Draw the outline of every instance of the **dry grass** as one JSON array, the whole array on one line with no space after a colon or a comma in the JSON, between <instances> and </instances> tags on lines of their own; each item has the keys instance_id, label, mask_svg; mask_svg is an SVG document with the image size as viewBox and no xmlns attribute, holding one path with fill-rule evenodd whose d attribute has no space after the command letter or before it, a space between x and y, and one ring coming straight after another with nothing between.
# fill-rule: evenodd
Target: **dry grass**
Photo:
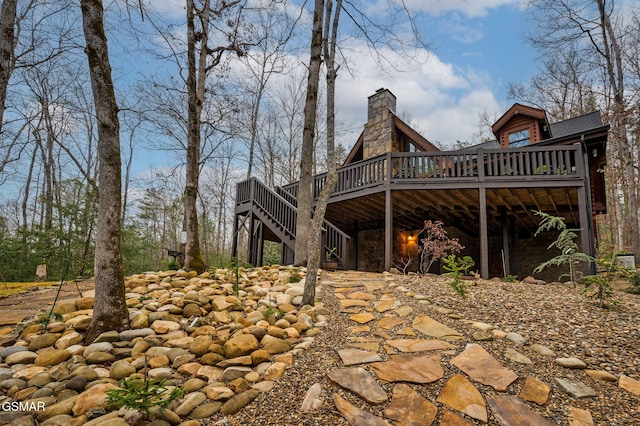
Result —
<instances>
[{"instance_id":1,"label":"dry grass","mask_svg":"<svg viewBox=\"0 0 640 426\"><path fill-rule=\"evenodd\" d=\"M4 297L26 291L31 287L37 286L38 287L47 287L60 284L56 281L57 282L46 281L48 282L0 282L0 297Z\"/></svg>"}]
</instances>

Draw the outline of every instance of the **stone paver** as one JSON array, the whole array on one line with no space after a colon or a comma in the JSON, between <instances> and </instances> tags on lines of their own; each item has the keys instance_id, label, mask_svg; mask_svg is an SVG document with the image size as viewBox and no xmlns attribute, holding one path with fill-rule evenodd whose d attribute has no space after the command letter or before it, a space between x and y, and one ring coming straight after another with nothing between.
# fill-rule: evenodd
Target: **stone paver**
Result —
<instances>
[{"instance_id":1,"label":"stone paver","mask_svg":"<svg viewBox=\"0 0 640 426\"><path fill-rule=\"evenodd\" d=\"M379 379L384 382L400 382L423 383L429 383L438 380L444 376L444 372L441 365L441 359L440 354L431 354L429 355L393 355L389 357L389 361L370 364L374 372Z\"/></svg>"},{"instance_id":2,"label":"stone paver","mask_svg":"<svg viewBox=\"0 0 640 426\"><path fill-rule=\"evenodd\" d=\"M433 319L426 315L420 315L414 319L412 326L418 331L428 336L439 338L445 340L459 340L464 338L458 331L454 330L443 324Z\"/></svg>"},{"instance_id":3,"label":"stone paver","mask_svg":"<svg viewBox=\"0 0 640 426\"><path fill-rule=\"evenodd\" d=\"M337 352L345 366L382 361L380 357L377 353L369 351L353 348L349 348L345 349L341 349Z\"/></svg>"},{"instance_id":4,"label":"stone paver","mask_svg":"<svg viewBox=\"0 0 640 426\"><path fill-rule=\"evenodd\" d=\"M355 368L345 368L332 371L328 374L329 378L340 386L357 394L368 402L374 404L378 404L387 401L387 395L383 388L376 382L372 375L362 368L359 367Z\"/></svg>"},{"instance_id":5,"label":"stone paver","mask_svg":"<svg viewBox=\"0 0 640 426\"><path fill-rule=\"evenodd\" d=\"M368 412L356 407L337 394L333 394L334 403L337 409L344 418L348 421L351 426L391 426L388 422Z\"/></svg>"},{"instance_id":6,"label":"stone paver","mask_svg":"<svg viewBox=\"0 0 640 426\"><path fill-rule=\"evenodd\" d=\"M469 344L461 354L451 360L451 363L470 376L475 381L491 386L495 389L501 391L505 391L510 384L518 378L516 374L503 366L481 346L477 344Z\"/></svg>"},{"instance_id":7,"label":"stone paver","mask_svg":"<svg viewBox=\"0 0 640 426\"><path fill-rule=\"evenodd\" d=\"M506 426L553 426L553 423L533 411L524 403L515 396L507 395L487 395L487 401L493 414L501 425Z\"/></svg>"},{"instance_id":8,"label":"stone paver","mask_svg":"<svg viewBox=\"0 0 640 426\"><path fill-rule=\"evenodd\" d=\"M432 424L436 418L438 409L436 405L430 402L407 385L403 384L396 384L393 389L392 400L384 409L384 415L388 418L394 421L394 426L428 426Z\"/></svg>"},{"instance_id":9,"label":"stone paver","mask_svg":"<svg viewBox=\"0 0 640 426\"><path fill-rule=\"evenodd\" d=\"M396 339L394 340L388 340L387 344L402 352L418 352L438 350L451 349L455 347L450 344L440 340L414 339Z\"/></svg>"},{"instance_id":10,"label":"stone paver","mask_svg":"<svg viewBox=\"0 0 640 426\"><path fill-rule=\"evenodd\" d=\"M488 418L485 401L480 393L471 382L461 375L455 375L448 380L443 387L440 394L437 399L437 402L441 403L481 421L486 423Z\"/></svg>"}]
</instances>

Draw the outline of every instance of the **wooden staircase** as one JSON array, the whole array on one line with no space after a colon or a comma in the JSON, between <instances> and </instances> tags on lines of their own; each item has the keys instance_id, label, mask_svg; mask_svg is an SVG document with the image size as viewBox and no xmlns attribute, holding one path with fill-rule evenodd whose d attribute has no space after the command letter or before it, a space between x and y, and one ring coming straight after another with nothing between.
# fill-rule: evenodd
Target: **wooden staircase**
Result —
<instances>
[{"instance_id":1,"label":"wooden staircase","mask_svg":"<svg viewBox=\"0 0 640 426\"><path fill-rule=\"evenodd\" d=\"M237 184L234 230L234 256L237 249L238 221L239 217L249 218L250 222L249 227L250 239L248 260L256 267L261 263L261 248L264 236L264 226L283 243L282 263L292 262L292 256L295 246L297 211L297 201L296 197L278 186L274 191L255 178L251 178ZM348 244L349 236L329 222L325 220L322 227L323 232L321 246L321 255L334 249L333 256L338 262L339 266L343 268L347 266L348 258ZM324 254L320 259L324 261Z\"/></svg>"}]
</instances>

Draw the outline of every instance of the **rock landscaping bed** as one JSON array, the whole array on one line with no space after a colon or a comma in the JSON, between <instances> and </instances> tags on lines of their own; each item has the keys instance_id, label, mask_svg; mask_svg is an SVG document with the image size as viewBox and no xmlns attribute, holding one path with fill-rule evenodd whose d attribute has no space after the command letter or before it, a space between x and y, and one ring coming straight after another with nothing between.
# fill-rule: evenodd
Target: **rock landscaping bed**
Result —
<instances>
[{"instance_id":1,"label":"rock landscaping bed","mask_svg":"<svg viewBox=\"0 0 640 426\"><path fill-rule=\"evenodd\" d=\"M0 424L23 425L111 425L146 424L138 412L124 409L118 410L106 403L108 390L117 388L123 378L139 377L154 382L165 380L168 388L177 386L184 391L183 396L158 415L154 424L197 425L210 422L213 416L228 416L237 412L263 392L269 392L302 351L312 344L314 337L326 322L328 311L319 304L315 307L300 306L303 282L290 283L294 270L288 266L241 271L237 298L233 289L235 274L225 269L200 275L179 271L136 275L126 280L131 329L121 332L106 332L88 347L82 344L83 334L91 320L93 297L89 296L59 301L54 308L51 321L44 325L39 321L41 314L17 325L12 336L4 336L0 353Z\"/></svg>"},{"instance_id":2,"label":"rock landscaping bed","mask_svg":"<svg viewBox=\"0 0 640 426\"><path fill-rule=\"evenodd\" d=\"M582 295L581 289L563 284L504 283L497 280L476 280L465 300L455 295L441 276L414 277L342 271L321 274L315 307L300 306L303 282L289 283L293 268L273 267L242 272L237 298L233 291L234 274L226 270L198 276L180 271L137 275L127 280L127 303L130 309L131 331L104 333L93 345L82 345L82 333L89 324L93 300L91 295L58 302L55 311L63 317L44 328L33 319L22 322L2 340L0 374L0 424L25 425L117 425L136 424L173 425L453 425L640 425L640 393L639 296L617 291L618 306L614 311L603 310ZM134 411L108 406L105 393L120 386L122 377L146 377L182 389L184 393L148 424ZM33 412L12 410L14 402L32 403Z\"/></svg>"}]
</instances>

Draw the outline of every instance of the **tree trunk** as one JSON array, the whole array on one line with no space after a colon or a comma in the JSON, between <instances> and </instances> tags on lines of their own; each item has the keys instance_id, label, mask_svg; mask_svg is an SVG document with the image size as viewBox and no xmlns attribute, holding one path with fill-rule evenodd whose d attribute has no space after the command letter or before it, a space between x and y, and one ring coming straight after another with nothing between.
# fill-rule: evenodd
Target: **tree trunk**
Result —
<instances>
[{"instance_id":1,"label":"tree trunk","mask_svg":"<svg viewBox=\"0 0 640 426\"><path fill-rule=\"evenodd\" d=\"M626 189L627 213L624 220L627 235L630 242L630 248L635 254L635 261L640 263L640 232L638 218L638 204L635 159L632 142L628 140L627 127L628 122L626 110L624 76L623 53L605 6L605 0L597 0L600 17L600 24L603 37L604 57L606 61L608 78L614 95L614 107L612 121L612 135L621 149L624 179L624 184Z\"/></svg>"},{"instance_id":2,"label":"tree trunk","mask_svg":"<svg viewBox=\"0 0 640 426\"><path fill-rule=\"evenodd\" d=\"M313 27L311 40L309 70L305 105L304 110L304 121L299 183L297 198L297 214L294 265L304 265L309 260L309 243L311 236L311 230L312 182L313 156L316 121L317 103L319 83L319 76L322 58L322 27L324 8L324 0L315 0L313 20Z\"/></svg>"},{"instance_id":3,"label":"tree trunk","mask_svg":"<svg viewBox=\"0 0 640 426\"><path fill-rule=\"evenodd\" d=\"M342 0L337 0L335 13L332 18L333 0L328 0L326 4L324 38L323 42L325 63L327 71L326 75L327 91L327 114L326 118L327 130L327 176L324 187L319 195L314 212L311 229L311 235L308 248L309 254L307 265L307 272L302 304L314 305L315 293L320 256L324 254L320 250L322 235L322 227L329 199L338 180L338 176L335 161L335 86L337 75L337 68L335 64L335 53L337 38L337 32ZM331 23L331 33L328 29Z\"/></svg>"},{"instance_id":4,"label":"tree trunk","mask_svg":"<svg viewBox=\"0 0 640 426\"><path fill-rule=\"evenodd\" d=\"M205 1L205 6L202 12L202 17L204 30L200 34L201 47L198 67L196 70L196 43L194 5L193 0L187 0L187 44L188 66L187 88L188 102L186 179L184 195L184 229L187 235L184 252L185 258L185 268L200 273L207 269L201 253L199 237L197 206L197 200L200 169L200 130L202 105L204 98L205 69L206 65L206 49L209 7L209 2Z\"/></svg>"},{"instance_id":5,"label":"tree trunk","mask_svg":"<svg viewBox=\"0 0 640 426\"><path fill-rule=\"evenodd\" d=\"M88 61L98 125L99 195L95 256L95 300L92 320L85 336L85 342L90 343L103 332L113 330L120 331L127 328L129 323L128 312L125 299L124 271L121 253L121 168L118 111L111 75L106 36L104 31L102 2L98 0L81 0L82 17L86 44L85 50Z\"/></svg>"},{"instance_id":6,"label":"tree trunk","mask_svg":"<svg viewBox=\"0 0 640 426\"><path fill-rule=\"evenodd\" d=\"M3 0L0 11L0 132L2 131L2 127L8 83L14 68L15 60L14 55L15 39L15 31L14 29L16 17L17 0Z\"/></svg>"}]
</instances>

